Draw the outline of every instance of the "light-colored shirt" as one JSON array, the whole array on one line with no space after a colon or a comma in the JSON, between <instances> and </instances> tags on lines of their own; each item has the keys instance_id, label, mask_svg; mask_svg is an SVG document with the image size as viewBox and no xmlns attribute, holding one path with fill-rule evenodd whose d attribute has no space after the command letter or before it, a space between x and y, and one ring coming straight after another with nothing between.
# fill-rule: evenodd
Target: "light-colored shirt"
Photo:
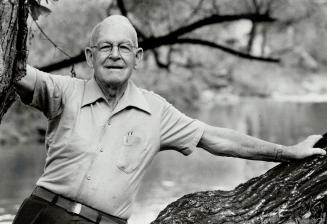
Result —
<instances>
[{"instance_id":1,"label":"light-colored shirt","mask_svg":"<svg viewBox=\"0 0 327 224\"><path fill-rule=\"evenodd\" d=\"M141 178L146 168L156 154L161 150L173 149L186 155L190 154L199 142L204 130L204 126L202 122L190 118L177 110L163 98L152 92L136 87L134 83L130 81L124 94L115 108L111 110L104 95L94 79L88 81L59 75L50 75L28 66L27 72L36 74L36 84L31 105L41 110L48 119L48 126L45 143L46 147L46 160L44 172L37 182L38 186L44 187L58 194L108 213L127 219L131 213L131 205L139 187Z\"/></svg>"}]
</instances>

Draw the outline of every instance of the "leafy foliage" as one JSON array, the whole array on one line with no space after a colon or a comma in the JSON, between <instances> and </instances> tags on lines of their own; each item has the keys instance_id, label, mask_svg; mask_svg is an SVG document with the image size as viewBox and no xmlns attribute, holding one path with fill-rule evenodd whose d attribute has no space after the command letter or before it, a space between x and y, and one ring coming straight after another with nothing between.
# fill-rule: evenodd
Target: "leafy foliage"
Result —
<instances>
[{"instance_id":1,"label":"leafy foliage","mask_svg":"<svg viewBox=\"0 0 327 224\"><path fill-rule=\"evenodd\" d=\"M35 20L38 20L39 16L42 15L47 15L52 12L51 11L50 9L40 4L41 0L28 0L29 9L31 17ZM48 1L47 2L48 4Z\"/></svg>"}]
</instances>

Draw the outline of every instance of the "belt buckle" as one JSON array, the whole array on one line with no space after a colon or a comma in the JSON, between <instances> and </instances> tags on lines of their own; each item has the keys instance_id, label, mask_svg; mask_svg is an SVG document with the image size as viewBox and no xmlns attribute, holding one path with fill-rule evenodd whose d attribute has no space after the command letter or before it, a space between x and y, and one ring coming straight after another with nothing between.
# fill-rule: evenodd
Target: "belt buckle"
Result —
<instances>
[{"instance_id":1,"label":"belt buckle","mask_svg":"<svg viewBox=\"0 0 327 224\"><path fill-rule=\"evenodd\" d=\"M75 203L72 205L71 212L75 214L80 214L80 213L82 209L82 204L78 203Z\"/></svg>"}]
</instances>

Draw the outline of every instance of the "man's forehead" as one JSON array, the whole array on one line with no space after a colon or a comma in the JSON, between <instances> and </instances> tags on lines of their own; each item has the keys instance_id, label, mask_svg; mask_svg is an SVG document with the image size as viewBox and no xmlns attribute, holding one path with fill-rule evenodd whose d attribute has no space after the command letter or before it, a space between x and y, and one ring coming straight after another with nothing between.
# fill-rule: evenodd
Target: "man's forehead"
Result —
<instances>
[{"instance_id":1,"label":"man's forehead","mask_svg":"<svg viewBox=\"0 0 327 224\"><path fill-rule=\"evenodd\" d=\"M136 44L137 44L137 35L135 29L126 17L117 15L115 15L106 18L95 27L92 33L92 37L91 37L93 42L98 41L100 37L100 39L105 38L109 34L110 36L114 36L118 38L125 39L129 40ZM110 35L113 34L115 35Z\"/></svg>"}]
</instances>

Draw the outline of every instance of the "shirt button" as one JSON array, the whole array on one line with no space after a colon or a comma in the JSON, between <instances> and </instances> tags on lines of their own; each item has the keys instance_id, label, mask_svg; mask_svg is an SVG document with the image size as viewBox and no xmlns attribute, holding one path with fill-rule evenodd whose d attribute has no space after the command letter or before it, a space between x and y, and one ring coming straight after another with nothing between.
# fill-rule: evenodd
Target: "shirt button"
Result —
<instances>
[{"instance_id":1,"label":"shirt button","mask_svg":"<svg viewBox=\"0 0 327 224\"><path fill-rule=\"evenodd\" d=\"M87 178L88 181L89 179L90 181L91 177L89 174L86 178Z\"/></svg>"},{"instance_id":2,"label":"shirt button","mask_svg":"<svg viewBox=\"0 0 327 224\"><path fill-rule=\"evenodd\" d=\"M104 151L102 147L100 148L100 152L103 152Z\"/></svg>"}]
</instances>

